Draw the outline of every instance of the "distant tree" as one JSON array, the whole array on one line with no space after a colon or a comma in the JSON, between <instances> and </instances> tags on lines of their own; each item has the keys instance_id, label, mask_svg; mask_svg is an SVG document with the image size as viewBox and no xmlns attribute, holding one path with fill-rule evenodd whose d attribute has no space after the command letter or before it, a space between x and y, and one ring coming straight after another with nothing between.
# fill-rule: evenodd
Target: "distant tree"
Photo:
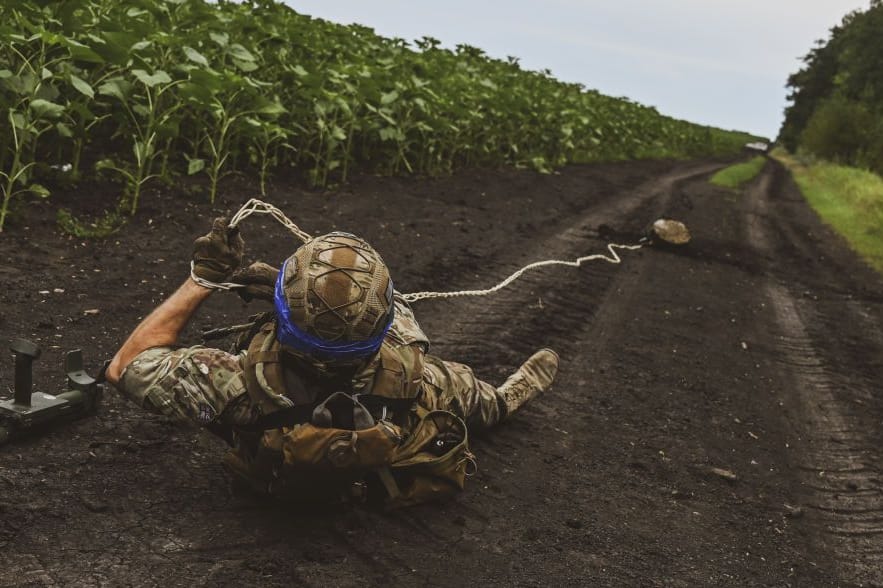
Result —
<instances>
[{"instance_id":1,"label":"distant tree","mask_svg":"<svg viewBox=\"0 0 883 588\"><path fill-rule=\"evenodd\" d=\"M800 136L800 147L814 154L825 159L842 163L857 163L867 150L867 130L874 127L875 122L873 116L862 103L848 99L838 93L824 100L817 106Z\"/></svg>"},{"instance_id":2,"label":"distant tree","mask_svg":"<svg viewBox=\"0 0 883 588\"><path fill-rule=\"evenodd\" d=\"M883 117L883 0L872 0L869 10L849 12L838 26L832 27L829 40L821 40L803 59L804 67L788 78L789 100L793 103L786 108L784 121L779 136L779 140L792 152L801 147L823 157L830 157L854 164L866 165L877 168L880 158L874 150L883 143L879 122Z\"/></svg>"},{"instance_id":3,"label":"distant tree","mask_svg":"<svg viewBox=\"0 0 883 588\"><path fill-rule=\"evenodd\" d=\"M791 90L787 98L793 103L786 108L784 122L778 139L792 152L798 148L800 136L820 102L831 96L835 88L835 81L838 71L838 58L843 30L842 26L835 26L831 31L831 38L827 41L818 39L817 44L803 59L805 66L797 72L789 77L786 86ZM845 23L850 16L843 19Z\"/></svg>"},{"instance_id":4,"label":"distant tree","mask_svg":"<svg viewBox=\"0 0 883 588\"><path fill-rule=\"evenodd\" d=\"M839 58L840 63L839 74L836 81L842 94L850 99L859 100L880 110L883 99L883 3L878 1L873 4L871 9L853 19L844 31L842 48Z\"/></svg>"}]
</instances>

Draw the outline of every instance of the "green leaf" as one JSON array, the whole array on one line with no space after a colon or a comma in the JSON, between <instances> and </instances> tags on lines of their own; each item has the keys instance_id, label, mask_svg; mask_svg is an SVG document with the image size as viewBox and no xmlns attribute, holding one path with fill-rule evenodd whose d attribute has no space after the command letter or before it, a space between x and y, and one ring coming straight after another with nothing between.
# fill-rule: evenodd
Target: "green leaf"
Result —
<instances>
[{"instance_id":1,"label":"green leaf","mask_svg":"<svg viewBox=\"0 0 883 588\"><path fill-rule=\"evenodd\" d=\"M29 72L26 71L18 75L13 75L2 80L4 87L21 96L30 96L36 87L37 82L36 77Z\"/></svg>"},{"instance_id":2,"label":"green leaf","mask_svg":"<svg viewBox=\"0 0 883 588\"><path fill-rule=\"evenodd\" d=\"M552 171L549 166L545 158L541 156L536 156L538 157L531 158L530 162L534 170L542 174L550 174Z\"/></svg>"},{"instance_id":3,"label":"green leaf","mask_svg":"<svg viewBox=\"0 0 883 588\"><path fill-rule=\"evenodd\" d=\"M234 58L233 61L235 66L242 71L246 73L250 73L258 69L259 66L253 61L247 61Z\"/></svg>"},{"instance_id":4,"label":"green leaf","mask_svg":"<svg viewBox=\"0 0 883 588\"><path fill-rule=\"evenodd\" d=\"M34 99L29 105L31 109L38 118L56 118L62 115L65 109L64 106L54 103L44 99Z\"/></svg>"},{"instance_id":5,"label":"green leaf","mask_svg":"<svg viewBox=\"0 0 883 588\"><path fill-rule=\"evenodd\" d=\"M380 109L375 111L377 114L391 125L395 126L397 124L396 120L389 115L390 111L387 109Z\"/></svg>"},{"instance_id":6,"label":"green leaf","mask_svg":"<svg viewBox=\"0 0 883 588\"><path fill-rule=\"evenodd\" d=\"M0 79L10 78L13 74L10 70L6 69L2 69L1 71L0 69Z\"/></svg>"},{"instance_id":7,"label":"green leaf","mask_svg":"<svg viewBox=\"0 0 883 588\"><path fill-rule=\"evenodd\" d=\"M136 141L133 145L133 155L135 156L136 162L143 162L148 160L154 153L153 143L149 142Z\"/></svg>"},{"instance_id":8,"label":"green leaf","mask_svg":"<svg viewBox=\"0 0 883 588\"><path fill-rule=\"evenodd\" d=\"M331 133L331 137L339 141L345 141L347 137L346 133L342 128L338 126L334 126Z\"/></svg>"},{"instance_id":9,"label":"green leaf","mask_svg":"<svg viewBox=\"0 0 883 588\"><path fill-rule=\"evenodd\" d=\"M227 47L229 40L229 35L226 33L220 33L210 32L209 35L212 41L213 41L221 47Z\"/></svg>"},{"instance_id":10,"label":"green leaf","mask_svg":"<svg viewBox=\"0 0 883 588\"><path fill-rule=\"evenodd\" d=\"M300 64L293 66L292 70L295 74L302 77L305 76L309 75L307 70L302 66Z\"/></svg>"},{"instance_id":11,"label":"green leaf","mask_svg":"<svg viewBox=\"0 0 883 588\"><path fill-rule=\"evenodd\" d=\"M43 66L41 73L41 79L44 80L48 79L52 77L53 77L53 73L48 69L44 67Z\"/></svg>"},{"instance_id":12,"label":"green leaf","mask_svg":"<svg viewBox=\"0 0 883 588\"><path fill-rule=\"evenodd\" d=\"M108 61L121 66L127 65L133 46L141 40L139 36L129 32L103 30L98 38L102 43L100 46L96 45L95 50L105 56Z\"/></svg>"},{"instance_id":13,"label":"green leaf","mask_svg":"<svg viewBox=\"0 0 883 588\"><path fill-rule=\"evenodd\" d=\"M62 122L58 122L55 126L57 131L60 136L67 138L73 138L74 135L72 131L69 126Z\"/></svg>"},{"instance_id":14,"label":"green leaf","mask_svg":"<svg viewBox=\"0 0 883 588\"><path fill-rule=\"evenodd\" d=\"M90 98L94 98L94 91L90 84L84 80L75 75L71 74L70 79L71 83L75 89L84 95Z\"/></svg>"},{"instance_id":15,"label":"green leaf","mask_svg":"<svg viewBox=\"0 0 883 588\"><path fill-rule=\"evenodd\" d=\"M201 102L207 102L211 100L212 96L212 92L203 85L191 82L186 82L177 87L178 93L181 97L190 101Z\"/></svg>"},{"instance_id":16,"label":"green leaf","mask_svg":"<svg viewBox=\"0 0 883 588\"><path fill-rule=\"evenodd\" d=\"M382 141L386 141L395 139L397 135L397 129L393 127L384 127L379 130L379 135Z\"/></svg>"},{"instance_id":17,"label":"green leaf","mask_svg":"<svg viewBox=\"0 0 883 588\"><path fill-rule=\"evenodd\" d=\"M200 53L191 47L185 46L183 50L187 58L191 61L200 65L207 67L209 64L207 59Z\"/></svg>"},{"instance_id":18,"label":"green leaf","mask_svg":"<svg viewBox=\"0 0 883 588\"><path fill-rule=\"evenodd\" d=\"M206 164L205 159L194 158L189 160L187 173L189 175L193 175L200 172L205 168Z\"/></svg>"},{"instance_id":19,"label":"green leaf","mask_svg":"<svg viewBox=\"0 0 883 588\"><path fill-rule=\"evenodd\" d=\"M105 59L91 48L83 43L68 38L65 43L67 46L73 60L100 64L105 62Z\"/></svg>"},{"instance_id":20,"label":"green leaf","mask_svg":"<svg viewBox=\"0 0 883 588\"><path fill-rule=\"evenodd\" d=\"M164 70L157 70L154 74L149 74L145 71L140 69L133 69L132 74L145 85L152 88L158 84L167 84L172 82L171 78Z\"/></svg>"},{"instance_id":21,"label":"green leaf","mask_svg":"<svg viewBox=\"0 0 883 588\"><path fill-rule=\"evenodd\" d=\"M261 114L274 115L278 115L286 113L287 111L280 103L273 101L265 103L259 107L256 112Z\"/></svg>"},{"instance_id":22,"label":"green leaf","mask_svg":"<svg viewBox=\"0 0 883 588\"><path fill-rule=\"evenodd\" d=\"M34 98L41 98L53 102L60 96L60 92L54 84L50 83L42 83L37 89Z\"/></svg>"},{"instance_id":23,"label":"green leaf","mask_svg":"<svg viewBox=\"0 0 883 588\"><path fill-rule=\"evenodd\" d=\"M98 89L99 94L111 96L115 97L122 101L126 101L129 88L127 83L123 80L119 78L111 79L102 84Z\"/></svg>"},{"instance_id":24,"label":"green leaf","mask_svg":"<svg viewBox=\"0 0 883 588\"><path fill-rule=\"evenodd\" d=\"M244 47L237 43L235 43L229 46L228 52L232 58L244 61L255 61L255 56Z\"/></svg>"},{"instance_id":25,"label":"green leaf","mask_svg":"<svg viewBox=\"0 0 883 588\"><path fill-rule=\"evenodd\" d=\"M33 194L42 198L46 198L51 194L49 190L45 187L39 184L33 183L26 189Z\"/></svg>"},{"instance_id":26,"label":"green leaf","mask_svg":"<svg viewBox=\"0 0 883 588\"><path fill-rule=\"evenodd\" d=\"M94 168L97 172L105 169L109 169L113 170L117 169L115 163L112 159L107 158L98 161L94 164Z\"/></svg>"},{"instance_id":27,"label":"green leaf","mask_svg":"<svg viewBox=\"0 0 883 588\"><path fill-rule=\"evenodd\" d=\"M396 100L397 100L399 96L398 92L394 90L388 93L381 94L381 104L386 105L390 104Z\"/></svg>"},{"instance_id":28,"label":"green leaf","mask_svg":"<svg viewBox=\"0 0 883 588\"><path fill-rule=\"evenodd\" d=\"M23 130L25 129L26 123L24 116L20 113L12 112L10 116L12 123L16 129Z\"/></svg>"},{"instance_id":29,"label":"green leaf","mask_svg":"<svg viewBox=\"0 0 883 588\"><path fill-rule=\"evenodd\" d=\"M223 86L223 78L211 69L205 70L194 69L189 72L190 81L204 89L212 93L219 91Z\"/></svg>"}]
</instances>

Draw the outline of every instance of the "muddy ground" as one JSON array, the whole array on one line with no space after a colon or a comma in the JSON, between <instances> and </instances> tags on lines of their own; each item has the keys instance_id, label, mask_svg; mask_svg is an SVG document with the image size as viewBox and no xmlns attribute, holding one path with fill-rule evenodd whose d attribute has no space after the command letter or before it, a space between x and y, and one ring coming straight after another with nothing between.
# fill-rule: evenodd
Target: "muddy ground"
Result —
<instances>
[{"instance_id":1,"label":"muddy ground","mask_svg":"<svg viewBox=\"0 0 883 588\"><path fill-rule=\"evenodd\" d=\"M415 309L439 356L471 363L482 377L497 383L537 347L550 346L562 355L562 370L553 390L474 445L480 467L459 499L387 514L359 508L321 512L279 508L232 490L219 463L225 446L206 434L178 428L108 393L98 415L46 434L0 446L0 586L466 586L775 586L880 585L883 581L882 402L878 395L883 368L883 282L809 211L787 174L773 162L742 193L713 187L706 180L722 161L661 162L574 166L548 177L527 171L470 171L439 179L360 178L336 191L321 194L277 182L268 198L313 233L343 228L364 235L382 252L401 291L487 287L527 262L603 251L606 238L628 239L661 214L687 221L696 240L680 250L646 249L624 254L624 264L543 269L492 298L419 302ZM29 215L0 236L0 341L27 336L44 347L35 375L39 390L60 391L62 351L82 346L90 371L111 355L130 329L187 276L190 244L217 212L231 212L255 193L252 185L233 179L214 208L177 188L148 193L136 218L117 236L97 242L60 235L54 224L55 207L65 205L82 214L98 212L110 186L82 187L27 206ZM297 243L271 220L251 218L242 226L250 258L279 263ZM187 340L196 343L201 329L236 323L262 306L244 304L234 295L216 293L194 321ZM11 359L0 362L0 395L12 388Z\"/></svg>"}]
</instances>

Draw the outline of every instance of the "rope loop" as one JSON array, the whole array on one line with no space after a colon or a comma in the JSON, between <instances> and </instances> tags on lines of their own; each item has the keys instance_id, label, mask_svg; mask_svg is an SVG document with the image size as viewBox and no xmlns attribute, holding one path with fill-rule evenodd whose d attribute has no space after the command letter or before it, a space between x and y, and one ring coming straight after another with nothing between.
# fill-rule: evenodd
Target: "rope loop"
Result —
<instances>
[{"instance_id":1,"label":"rope loop","mask_svg":"<svg viewBox=\"0 0 883 588\"><path fill-rule=\"evenodd\" d=\"M233 228L237 226L244 220L253 214L268 214L271 216L305 243L311 240L312 236L308 233L302 230L292 221L278 208L270 204L255 198L252 198L245 203L230 220L229 227Z\"/></svg>"},{"instance_id":2,"label":"rope loop","mask_svg":"<svg viewBox=\"0 0 883 588\"><path fill-rule=\"evenodd\" d=\"M590 261L602 261L613 264L619 264L623 261L616 250L636 250L644 247L643 243L631 245L609 243L607 247L609 255L601 253L584 256L571 261L561 260L547 260L530 263L515 272L491 288L479 290L465 290L449 292L438 292L428 291L412 293L403 295L404 300L410 304L422 300L476 296L485 296L495 293L509 285L528 271L548 266L557 265L572 267L579 267L584 263ZM311 240L312 236L301 229L278 208L259 199L251 198L231 217L229 228L237 227L243 220L254 214L268 214L305 243ZM203 287L222 290L228 290L247 287L244 285L230 282L216 283L201 279L193 273L193 265L191 261L191 278Z\"/></svg>"},{"instance_id":3,"label":"rope loop","mask_svg":"<svg viewBox=\"0 0 883 588\"><path fill-rule=\"evenodd\" d=\"M243 285L231 282L213 282L200 277L195 274L195 263L191 260L190 276L193 281L204 288L220 290L228 290L247 287Z\"/></svg>"}]
</instances>

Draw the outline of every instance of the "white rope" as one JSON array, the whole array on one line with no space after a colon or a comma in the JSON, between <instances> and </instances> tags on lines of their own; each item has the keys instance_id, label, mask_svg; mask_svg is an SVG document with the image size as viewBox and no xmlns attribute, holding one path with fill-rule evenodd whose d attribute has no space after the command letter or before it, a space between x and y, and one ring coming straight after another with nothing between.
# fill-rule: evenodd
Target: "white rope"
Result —
<instances>
[{"instance_id":1,"label":"white rope","mask_svg":"<svg viewBox=\"0 0 883 588\"><path fill-rule=\"evenodd\" d=\"M572 261L558 260L549 260L534 262L523 267L493 287L481 290L465 290L450 292L438 292L426 291L402 295L405 301L412 303L420 300L472 296L487 296L504 288L519 278L528 271L542 267L554 265L577 267L588 261L603 261L613 264L620 264L622 260L615 249L630 250L640 249L643 245L608 244L607 249L610 255L596 254L584 256ZM268 214L304 242L310 241L313 237L308 233L302 230L277 207L253 197L239 209L230 220L229 228L236 227L244 220L253 214ZM198 284L206 288L228 290L247 287L245 285L229 282L217 283L206 280L195 275L193 262L191 262L191 278Z\"/></svg>"},{"instance_id":2,"label":"white rope","mask_svg":"<svg viewBox=\"0 0 883 588\"><path fill-rule=\"evenodd\" d=\"M199 285L208 289L227 290L246 287L245 285L229 282L215 282L202 278L195 274L195 263L191 260L191 279Z\"/></svg>"},{"instance_id":3,"label":"white rope","mask_svg":"<svg viewBox=\"0 0 883 588\"><path fill-rule=\"evenodd\" d=\"M404 299L410 303L426 299L449 298L467 296L485 296L496 292L507 286L519 278L529 270L552 265L560 265L572 267L579 267L583 262L599 260L614 264L621 264L621 258L614 249L633 250L640 249L643 245L608 244L609 257L603 254L595 254L581 257L573 261L555 260L540 261L529 264L518 270L496 285L490 288L482 290L466 290L450 292L421 292L402 295Z\"/></svg>"},{"instance_id":4,"label":"white rope","mask_svg":"<svg viewBox=\"0 0 883 588\"><path fill-rule=\"evenodd\" d=\"M253 214L268 214L304 242L311 240L312 236L302 230L278 208L268 203L252 197L235 213L228 224L229 228L237 227L241 222ZM191 279L201 286L209 289L228 290L247 287L246 285L230 282L213 282L197 276L194 271L194 263L191 261Z\"/></svg>"},{"instance_id":5,"label":"white rope","mask_svg":"<svg viewBox=\"0 0 883 588\"><path fill-rule=\"evenodd\" d=\"M229 225L231 229L253 214L268 214L298 237L301 241L306 242L311 240L312 236L308 233L302 230L279 209L272 205L258 199L252 198L243 205L240 209L231 219Z\"/></svg>"}]
</instances>

